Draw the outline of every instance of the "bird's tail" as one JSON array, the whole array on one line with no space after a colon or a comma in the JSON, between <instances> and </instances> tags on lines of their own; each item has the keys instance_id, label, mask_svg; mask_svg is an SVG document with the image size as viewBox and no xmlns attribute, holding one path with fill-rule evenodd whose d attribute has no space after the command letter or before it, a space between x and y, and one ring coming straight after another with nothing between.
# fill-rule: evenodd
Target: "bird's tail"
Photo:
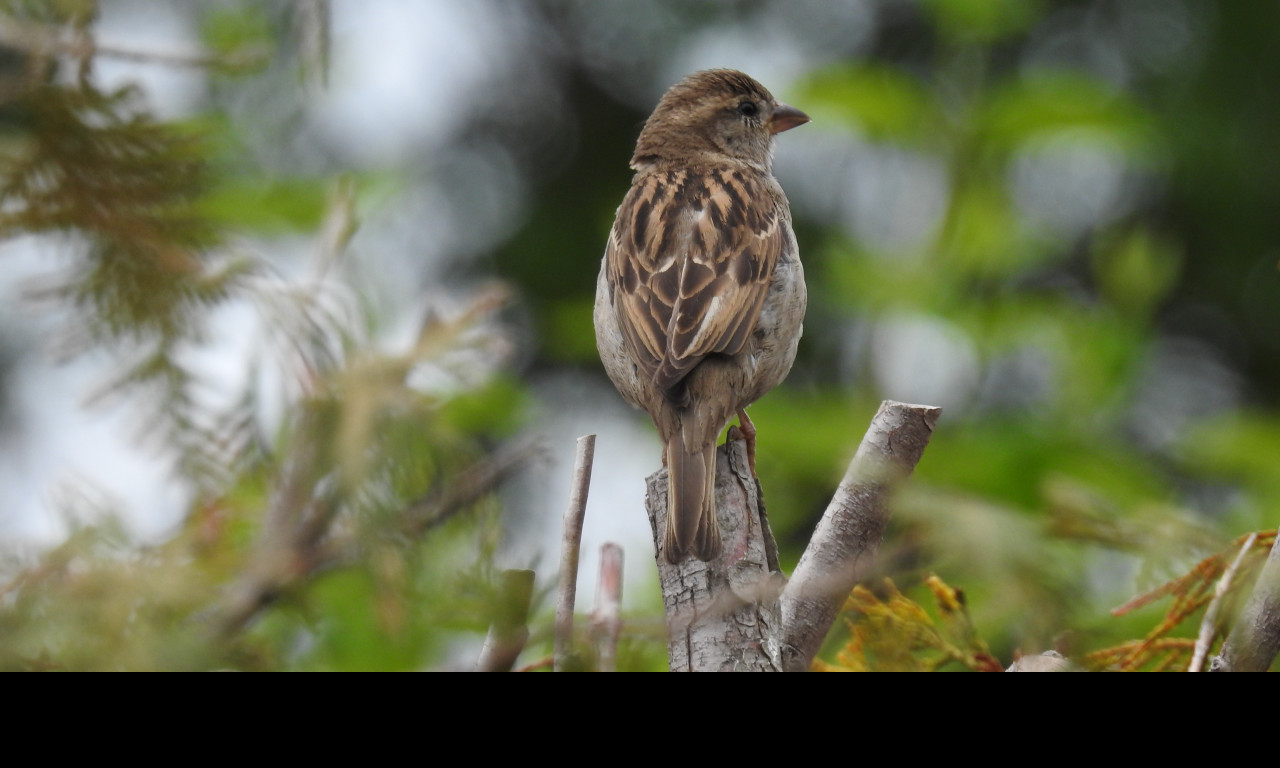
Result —
<instances>
[{"instance_id":1,"label":"bird's tail","mask_svg":"<svg viewBox=\"0 0 1280 768\"><path fill-rule=\"evenodd\" d=\"M669 563L680 563L690 554L699 560L708 561L715 559L721 552L721 539L715 505L715 439L711 440L705 447L698 447L688 450L681 430L677 429L667 443L666 451L669 474L668 510L665 535L664 554Z\"/></svg>"}]
</instances>

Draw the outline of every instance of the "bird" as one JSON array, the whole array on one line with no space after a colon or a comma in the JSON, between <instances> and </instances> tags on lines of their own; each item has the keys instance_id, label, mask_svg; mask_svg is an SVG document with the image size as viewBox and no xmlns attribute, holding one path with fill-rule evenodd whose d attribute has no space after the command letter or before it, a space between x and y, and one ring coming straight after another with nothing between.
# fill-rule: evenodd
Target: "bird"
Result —
<instances>
[{"instance_id":1,"label":"bird","mask_svg":"<svg viewBox=\"0 0 1280 768\"><path fill-rule=\"evenodd\" d=\"M784 380L795 360L808 298L787 197L771 172L775 135L811 121L806 113L779 101L754 78L733 69L697 71L668 88L641 130L629 165L635 173L609 233L598 279L593 315L597 346L605 372L626 401L650 413L663 443L669 483L663 554L669 563L715 560L723 549L715 507L715 450L720 433L736 413L754 472L755 430L744 409Z\"/></svg>"}]
</instances>

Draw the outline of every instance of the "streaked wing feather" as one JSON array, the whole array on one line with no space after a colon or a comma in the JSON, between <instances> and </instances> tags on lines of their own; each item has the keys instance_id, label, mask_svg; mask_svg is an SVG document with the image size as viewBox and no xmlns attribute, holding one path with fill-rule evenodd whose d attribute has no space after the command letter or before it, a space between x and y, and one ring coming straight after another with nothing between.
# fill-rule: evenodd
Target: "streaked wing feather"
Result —
<instances>
[{"instance_id":1,"label":"streaked wing feather","mask_svg":"<svg viewBox=\"0 0 1280 768\"><path fill-rule=\"evenodd\" d=\"M749 173L721 169L698 174L680 170L651 174L634 185L619 209L606 254L614 304L624 336L643 372L663 391L672 391L706 355L739 353L755 326L784 241L781 203L761 179Z\"/></svg>"}]
</instances>

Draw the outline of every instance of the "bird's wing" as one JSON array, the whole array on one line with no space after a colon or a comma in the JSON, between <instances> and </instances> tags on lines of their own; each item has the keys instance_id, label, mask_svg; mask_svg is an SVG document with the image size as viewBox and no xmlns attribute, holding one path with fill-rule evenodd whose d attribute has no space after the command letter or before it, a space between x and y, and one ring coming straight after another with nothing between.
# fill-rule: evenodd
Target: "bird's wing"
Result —
<instances>
[{"instance_id":1,"label":"bird's wing","mask_svg":"<svg viewBox=\"0 0 1280 768\"><path fill-rule=\"evenodd\" d=\"M785 204L758 172L735 169L716 169L705 171L654 171L638 179L620 206L606 251L607 271L614 307L625 338L641 371L676 404L688 397L680 385L685 376L707 355L738 353L755 327L784 242Z\"/></svg>"}]
</instances>

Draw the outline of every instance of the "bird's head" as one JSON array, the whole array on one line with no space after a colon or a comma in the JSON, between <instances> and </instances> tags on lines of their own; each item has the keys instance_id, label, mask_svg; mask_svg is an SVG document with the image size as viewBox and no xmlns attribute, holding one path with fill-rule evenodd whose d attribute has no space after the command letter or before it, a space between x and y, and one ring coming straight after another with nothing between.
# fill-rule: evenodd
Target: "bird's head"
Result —
<instances>
[{"instance_id":1,"label":"bird's head","mask_svg":"<svg viewBox=\"0 0 1280 768\"><path fill-rule=\"evenodd\" d=\"M636 168L668 162L694 162L722 156L746 162L769 170L774 135L807 122L811 119L798 109L778 101L756 80L738 71L719 69L696 72L675 84L665 93L641 132L631 164Z\"/></svg>"}]
</instances>

